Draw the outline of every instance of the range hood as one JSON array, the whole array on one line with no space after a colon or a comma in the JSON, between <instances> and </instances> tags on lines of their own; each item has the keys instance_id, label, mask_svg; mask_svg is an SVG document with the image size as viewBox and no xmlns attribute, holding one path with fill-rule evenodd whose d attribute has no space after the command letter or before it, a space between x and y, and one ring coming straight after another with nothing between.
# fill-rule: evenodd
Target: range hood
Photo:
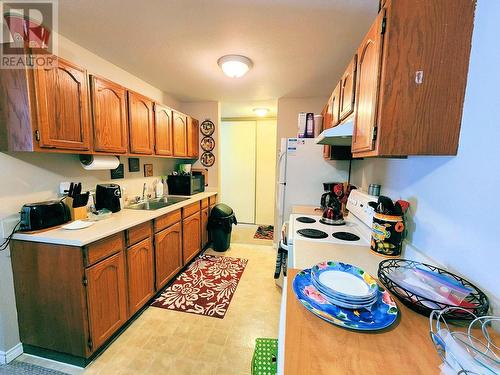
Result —
<instances>
[{"instance_id":1,"label":"range hood","mask_svg":"<svg viewBox=\"0 0 500 375\"><path fill-rule=\"evenodd\" d=\"M324 145L347 146L351 146L354 124L354 120L352 116L351 116L342 123L334 127L329 128L320 133L318 137L315 138L316 143Z\"/></svg>"}]
</instances>

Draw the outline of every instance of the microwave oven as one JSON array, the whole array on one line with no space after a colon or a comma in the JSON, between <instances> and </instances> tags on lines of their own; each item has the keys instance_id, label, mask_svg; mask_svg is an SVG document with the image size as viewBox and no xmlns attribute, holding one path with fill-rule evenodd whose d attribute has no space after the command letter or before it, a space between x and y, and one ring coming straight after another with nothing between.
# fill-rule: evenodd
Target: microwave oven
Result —
<instances>
[{"instance_id":1,"label":"microwave oven","mask_svg":"<svg viewBox=\"0 0 500 375\"><path fill-rule=\"evenodd\" d=\"M192 195L198 193L204 192L205 188L205 183L203 174L190 174L188 175L169 175L167 179L168 191L169 195Z\"/></svg>"}]
</instances>

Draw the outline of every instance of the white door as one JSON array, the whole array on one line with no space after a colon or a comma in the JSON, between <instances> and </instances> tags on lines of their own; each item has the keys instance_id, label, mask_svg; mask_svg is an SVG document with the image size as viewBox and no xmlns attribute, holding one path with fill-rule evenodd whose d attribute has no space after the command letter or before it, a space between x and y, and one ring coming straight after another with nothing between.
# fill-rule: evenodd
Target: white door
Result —
<instances>
[{"instance_id":1,"label":"white door","mask_svg":"<svg viewBox=\"0 0 500 375\"><path fill-rule=\"evenodd\" d=\"M221 199L220 200L231 207L235 213L238 222L245 223L255 223L256 151L256 125L255 121L221 121L220 146Z\"/></svg>"},{"instance_id":2,"label":"white door","mask_svg":"<svg viewBox=\"0 0 500 375\"><path fill-rule=\"evenodd\" d=\"M257 224L270 225L274 224L275 207L276 169L276 139L277 125L276 120L257 120L257 127L256 150L257 153L256 162L256 206L255 210L256 214L255 220Z\"/></svg>"}]
</instances>

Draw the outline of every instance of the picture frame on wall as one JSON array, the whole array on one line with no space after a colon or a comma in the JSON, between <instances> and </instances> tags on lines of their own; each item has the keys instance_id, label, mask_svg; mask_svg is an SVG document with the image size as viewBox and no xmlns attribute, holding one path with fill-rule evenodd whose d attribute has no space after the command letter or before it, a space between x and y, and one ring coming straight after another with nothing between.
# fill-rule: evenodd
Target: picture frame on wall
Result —
<instances>
[{"instance_id":1,"label":"picture frame on wall","mask_svg":"<svg viewBox=\"0 0 500 375\"><path fill-rule=\"evenodd\" d=\"M144 164L144 177L152 177L153 175L153 164Z\"/></svg>"}]
</instances>

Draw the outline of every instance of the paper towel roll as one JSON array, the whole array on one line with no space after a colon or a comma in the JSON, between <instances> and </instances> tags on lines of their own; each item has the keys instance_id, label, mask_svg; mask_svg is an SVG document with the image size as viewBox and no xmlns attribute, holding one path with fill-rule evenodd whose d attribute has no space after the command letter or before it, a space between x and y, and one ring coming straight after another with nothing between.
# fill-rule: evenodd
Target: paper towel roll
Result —
<instances>
[{"instance_id":1,"label":"paper towel roll","mask_svg":"<svg viewBox=\"0 0 500 375\"><path fill-rule=\"evenodd\" d=\"M109 170L115 169L119 166L120 162L118 157L114 156L90 155L80 155L80 160L82 167L86 170Z\"/></svg>"}]
</instances>

